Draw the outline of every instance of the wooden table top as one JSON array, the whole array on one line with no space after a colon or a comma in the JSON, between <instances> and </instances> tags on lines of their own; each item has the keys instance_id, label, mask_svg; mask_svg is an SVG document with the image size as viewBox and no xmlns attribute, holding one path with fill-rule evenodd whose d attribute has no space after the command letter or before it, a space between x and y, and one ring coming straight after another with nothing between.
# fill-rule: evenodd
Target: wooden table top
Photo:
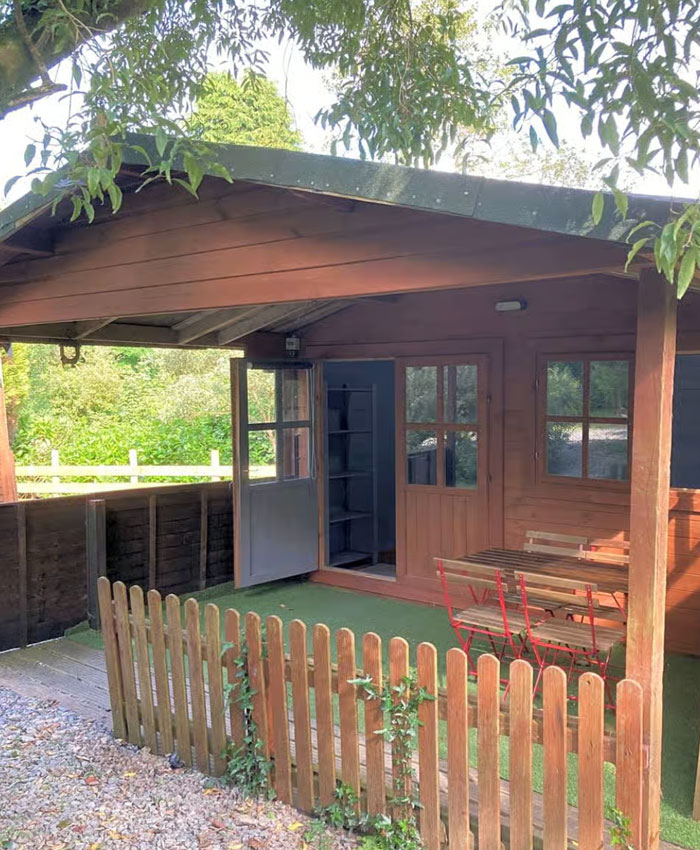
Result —
<instances>
[{"instance_id":1,"label":"wooden table top","mask_svg":"<svg viewBox=\"0 0 700 850\"><path fill-rule=\"evenodd\" d=\"M506 573L520 571L584 581L589 581L597 586L600 591L611 593L627 593L629 580L627 567L619 564L581 559L571 556L554 555L499 548L491 548L468 555L462 558L445 560L476 564L499 569Z\"/></svg>"}]
</instances>

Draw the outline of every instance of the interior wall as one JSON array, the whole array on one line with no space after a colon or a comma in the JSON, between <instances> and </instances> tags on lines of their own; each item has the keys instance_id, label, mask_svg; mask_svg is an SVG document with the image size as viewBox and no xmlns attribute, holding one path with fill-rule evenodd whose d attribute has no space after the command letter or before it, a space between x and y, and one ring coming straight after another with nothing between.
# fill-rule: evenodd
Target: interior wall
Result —
<instances>
[{"instance_id":1,"label":"interior wall","mask_svg":"<svg viewBox=\"0 0 700 850\"><path fill-rule=\"evenodd\" d=\"M525 531L532 528L572 534L610 537L629 533L629 486L601 482L541 481L537 474L536 397L537 359L542 354L597 352L634 353L636 326L636 286L633 281L596 277L406 295L391 302L362 302L308 330L303 339L306 356L318 358L458 354L467 341L502 339L504 352L503 396L504 532L505 546L521 549ZM670 650L700 655L700 491L673 491L671 500L667 616L667 645ZM679 315L679 339L685 338L700 326L699 298L682 303ZM527 309L518 313L496 313L495 301L516 298L526 300ZM438 588L424 594L433 601L439 599ZM412 581L410 574L403 579L409 589Z\"/></svg>"},{"instance_id":2,"label":"interior wall","mask_svg":"<svg viewBox=\"0 0 700 850\"><path fill-rule=\"evenodd\" d=\"M395 455L394 364L390 359L383 361L338 361L324 364L324 377L328 386L339 387L346 385L359 387L376 386L376 409L377 487L378 547L381 552L395 550Z\"/></svg>"}]
</instances>

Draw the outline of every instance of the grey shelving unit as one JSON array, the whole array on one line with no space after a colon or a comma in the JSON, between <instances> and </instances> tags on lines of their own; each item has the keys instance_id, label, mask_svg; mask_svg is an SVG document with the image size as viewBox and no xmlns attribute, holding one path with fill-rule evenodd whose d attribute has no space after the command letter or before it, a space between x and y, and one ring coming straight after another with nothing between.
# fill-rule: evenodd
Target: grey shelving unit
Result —
<instances>
[{"instance_id":1,"label":"grey shelving unit","mask_svg":"<svg viewBox=\"0 0 700 850\"><path fill-rule=\"evenodd\" d=\"M326 469L326 562L329 566L349 567L378 563L378 549L376 423L375 386L326 386L324 426Z\"/></svg>"}]
</instances>

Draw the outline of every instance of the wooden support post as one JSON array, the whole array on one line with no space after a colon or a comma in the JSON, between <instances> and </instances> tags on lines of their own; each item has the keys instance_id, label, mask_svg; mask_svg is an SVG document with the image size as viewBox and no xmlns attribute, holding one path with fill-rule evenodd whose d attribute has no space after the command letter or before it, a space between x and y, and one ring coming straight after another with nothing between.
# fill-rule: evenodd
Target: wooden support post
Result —
<instances>
[{"instance_id":1,"label":"wooden support post","mask_svg":"<svg viewBox=\"0 0 700 850\"><path fill-rule=\"evenodd\" d=\"M200 546L199 569L199 590L206 589L208 545L208 495L207 490L203 486L200 492Z\"/></svg>"},{"instance_id":2,"label":"wooden support post","mask_svg":"<svg viewBox=\"0 0 700 850\"><path fill-rule=\"evenodd\" d=\"M87 572L87 613L89 626L93 629L100 629L100 614L98 600L98 582L99 578L106 575L106 528L105 501L101 499L92 499L87 501L86 510L86 550Z\"/></svg>"},{"instance_id":3,"label":"wooden support post","mask_svg":"<svg viewBox=\"0 0 700 850\"><path fill-rule=\"evenodd\" d=\"M17 513L17 535L18 557L18 587L19 621L18 645L22 647L26 646L28 642L28 570L26 524L26 509L24 504L18 503L16 507Z\"/></svg>"},{"instance_id":4,"label":"wooden support post","mask_svg":"<svg viewBox=\"0 0 700 850\"><path fill-rule=\"evenodd\" d=\"M634 435L632 451L630 525L629 616L627 635L627 675L642 686L644 709L644 742L648 748L648 759L644 771L642 832L639 850L656 850L659 845L659 828L661 783L662 693L668 535L673 384L676 348L676 290L653 269L644 269L639 280L634 401Z\"/></svg>"},{"instance_id":5,"label":"wooden support post","mask_svg":"<svg viewBox=\"0 0 700 850\"><path fill-rule=\"evenodd\" d=\"M14 458L10 447L8 427L6 413L2 371L2 363L0 358L0 502L16 502L18 498L17 491Z\"/></svg>"},{"instance_id":6,"label":"wooden support post","mask_svg":"<svg viewBox=\"0 0 700 850\"><path fill-rule=\"evenodd\" d=\"M148 530L149 552L149 574L148 578L149 584L149 589L157 589L157 495L151 495L148 499Z\"/></svg>"}]
</instances>

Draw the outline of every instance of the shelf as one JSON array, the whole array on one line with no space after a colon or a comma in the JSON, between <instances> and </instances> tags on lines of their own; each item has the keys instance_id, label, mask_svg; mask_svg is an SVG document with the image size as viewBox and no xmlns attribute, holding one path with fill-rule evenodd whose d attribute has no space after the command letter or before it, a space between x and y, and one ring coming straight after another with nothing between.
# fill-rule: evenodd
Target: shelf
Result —
<instances>
[{"instance_id":1,"label":"shelf","mask_svg":"<svg viewBox=\"0 0 700 850\"><path fill-rule=\"evenodd\" d=\"M372 471L351 471L335 473L330 473L328 477L329 480L340 479L344 479L360 477L369 477L373 475Z\"/></svg>"},{"instance_id":2,"label":"shelf","mask_svg":"<svg viewBox=\"0 0 700 850\"><path fill-rule=\"evenodd\" d=\"M329 436L343 435L367 435L372 433L370 429L346 429L342 430L329 430L328 433Z\"/></svg>"},{"instance_id":3,"label":"shelf","mask_svg":"<svg viewBox=\"0 0 700 850\"><path fill-rule=\"evenodd\" d=\"M329 522L331 524L361 519L369 518L373 516L373 512L349 511L330 515Z\"/></svg>"},{"instance_id":4,"label":"shelf","mask_svg":"<svg viewBox=\"0 0 700 850\"><path fill-rule=\"evenodd\" d=\"M371 553L348 550L332 554L329 560L329 566L342 566L347 565L361 561L371 559Z\"/></svg>"}]
</instances>

